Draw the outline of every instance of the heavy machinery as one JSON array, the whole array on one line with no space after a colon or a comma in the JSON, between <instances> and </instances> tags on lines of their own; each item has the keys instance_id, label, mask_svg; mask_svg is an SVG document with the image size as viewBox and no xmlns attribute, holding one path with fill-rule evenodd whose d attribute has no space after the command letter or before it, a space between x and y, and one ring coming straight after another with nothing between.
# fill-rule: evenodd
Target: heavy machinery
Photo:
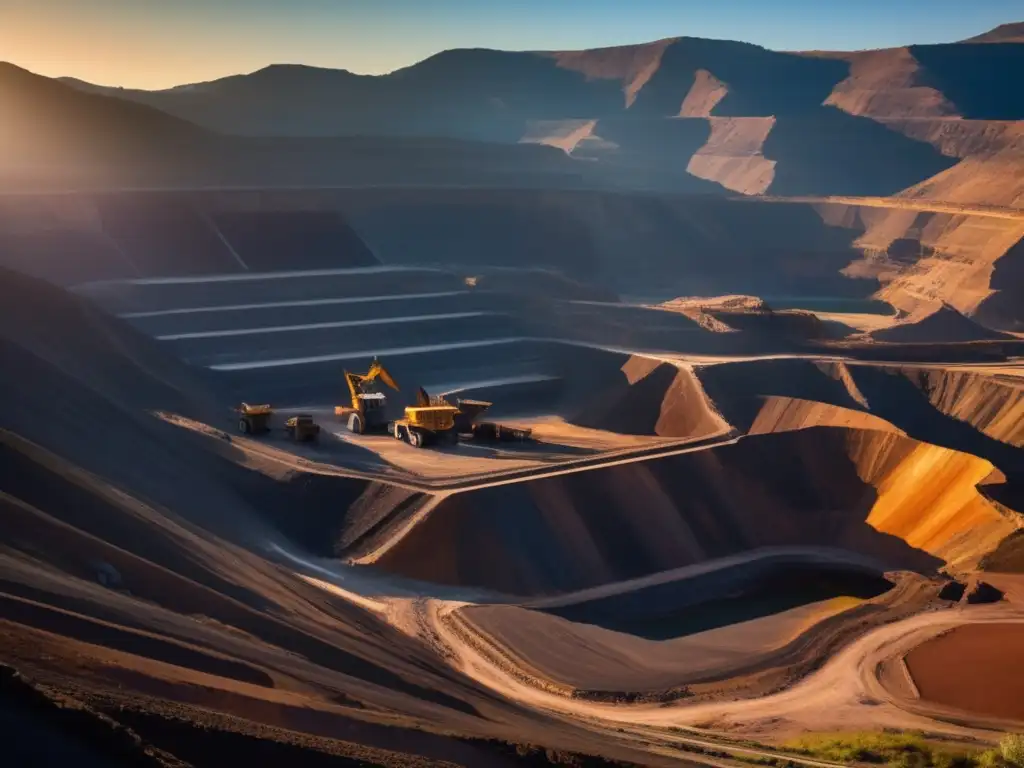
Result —
<instances>
[{"instance_id":1,"label":"heavy machinery","mask_svg":"<svg viewBox=\"0 0 1024 768\"><path fill-rule=\"evenodd\" d=\"M459 412L458 407L448 404L429 404L423 405L409 406L405 408L404 417L389 424L389 431L395 439L401 440L416 448L434 445L455 445L458 440L458 433L455 427L455 419Z\"/></svg>"},{"instance_id":2,"label":"heavy machinery","mask_svg":"<svg viewBox=\"0 0 1024 768\"><path fill-rule=\"evenodd\" d=\"M474 422L471 426L471 431L474 438L479 441L498 442L525 442L531 439L532 429L513 427L494 422Z\"/></svg>"},{"instance_id":3,"label":"heavy machinery","mask_svg":"<svg viewBox=\"0 0 1024 768\"><path fill-rule=\"evenodd\" d=\"M387 399L385 394L376 389L376 383L378 379L396 392L399 391L398 385L375 356L366 374L354 374L346 370L344 374L351 398L351 404L347 406L335 406L335 415L346 422L348 430L355 434L363 434L367 432L385 431L388 425L386 411Z\"/></svg>"},{"instance_id":4,"label":"heavy machinery","mask_svg":"<svg viewBox=\"0 0 1024 768\"><path fill-rule=\"evenodd\" d=\"M532 433L530 429L512 427L494 422L484 422L476 420L494 404L488 401L457 398L453 404L459 411L455 418L455 429L459 435L471 435L476 441L499 442L523 442L531 438ZM451 404L444 396L432 398L421 388L419 396L435 404Z\"/></svg>"},{"instance_id":5,"label":"heavy machinery","mask_svg":"<svg viewBox=\"0 0 1024 768\"><path fill-rule=\"evenodd\" d=\"M346 370L344 374L351 398L350 406L335 406L335 415L345 421L350 432L360 434L384 431L414 447L423 447L433 445L453 445L457 443L459 434L471 434L479 440L527 440L531 430L515 429L489 422L476 422L476 418L493 405L488 402L468 399L458 400L453 404L443 397L432 397L422 388L418 389L416 405L405 407L403 418L388 422L386 413L387 397L375 387L378 380L397 392L399 387L393 378L375 356L366 374L355 374Z\"/></svg>"},{"instance_id":6,"label":"heavy machinery","mask_svg":"<svg viewBox=\"0 0 1024 768\"><path fill-rule=\"evenodd\" d=\"M442 397L432 397L421 387L417 392L416 405L405 407L404 418L393 422L389 426L389 431L395 438L403 441L414 447L421 447L433 445L455 445L458 441L457 423L461 413L458 407L451 404Z\"/></svg>"},{"instance_id":7,"label":"heavy machinery","mask_svg":"<svg viewBox=\"0 0 1024 768\"><path fill-rule=\"evenodd\" d=\"M476 440L489 442L498 441L504 442L513 441L523 442L529 439L532 433L529 429L515 428L493 422L480 422L476 419L492 406L492 402L470 399L456 399L453 405L444 395L433 397L420 387L417 397L417 409L454 409L452 429L453 437L445 437L444 441L455 443L458 435L471 435ZM407 416L411 409L406 409Z\"/></svg>"},{"instance_id":8,"label":"heavy machinery","mask_svg":"<svg viewBox=\"0 0 1024 768\"><path fill-rule=\"evenodd\" d=\"M269 404L251 405L243 402L236 409L238 415L238 427L240 432L244 434L262 434L268 432L270 428L270 421L274 411Z\"/></svg>"},{"instance_id":9,"label":"heavy machinery","mask_svg":"<svg viewBox=\"0 0 1024 768\"><path fill-rule=\"evenodd\" d=\"M321 428L313 419L312 415L308 414L298 414L286 420L285 429L291 439L297 442L312 442L318 440Z\"/></svg>"}]
</instances>

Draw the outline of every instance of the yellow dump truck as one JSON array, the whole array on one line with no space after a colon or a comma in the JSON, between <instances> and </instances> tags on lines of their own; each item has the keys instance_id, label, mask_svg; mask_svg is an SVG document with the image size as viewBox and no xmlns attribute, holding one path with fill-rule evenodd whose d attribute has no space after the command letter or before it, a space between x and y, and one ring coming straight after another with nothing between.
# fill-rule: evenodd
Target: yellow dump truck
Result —
<instances>
[{"instance_id":1,"label":"yellow dump truck","mask_svg":"<svg viewBox=\"0 0 1024 768\"><path fill-rule=\"evenodd\" d=\"M273 410L269 404L251 405L243 402L236 409L238 416L238 430L244 434L262 434L269 431Z\"/></svg>"},{"instance_id":2,"label":"yellow dump truck","mask_svg":"<svg viewBox=\"0 0 1024 768\"><path fill-rule=\"evenodd\" d=\"M318 440L321 429L310 414L298 414L286 420L285 429L291 439L297 442L313 442Z\"/></svg>"},{"instance_id":3,"label":"yellow dump truck","mask_svg":"<svg viewBox=\"0 0 1024 768\"><path fill-rule=\"evenodd\" d=\"M447 405L421 405L405 407L404 418L390 423L389 431L394 438L403 441L416 448L435 445L455 445L458 440L458 433L455 427L455 420L460 411L456 406Z\"/></svg>"}]
</instances>

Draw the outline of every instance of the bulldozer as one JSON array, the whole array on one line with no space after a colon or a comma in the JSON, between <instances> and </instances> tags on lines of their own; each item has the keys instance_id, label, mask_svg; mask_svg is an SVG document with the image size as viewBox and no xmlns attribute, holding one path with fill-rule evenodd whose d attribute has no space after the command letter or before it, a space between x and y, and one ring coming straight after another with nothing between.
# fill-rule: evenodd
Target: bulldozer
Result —
<instances>
[{"instance_id":1,"label":"bulldozer","mask_svg":"<svg viewBox=\"0 0 1024 768\"><path fill-rule=\"evenodd\" d=\"M348 430L354 434L385 431L388 425L386 410L387 399L385 394L377 389L375 385L378 379L396 392L399 390L397 383L375 356L367 373L359 374L344 371L344 375L351 397L350 406L335 406L335 415L346 422Z\"/></svg>"},{"instance_id":2,"label":"bulldozer","mask_svg":"<svg viewBox=\"0 0 1024 768\"><path fill-rule=\"evenodd\" d=\"M270 421L273 414L273 409L269 404L251 405L243 402L236 409L238 416L238 430L244 434L262 434L270 431Z\"/></svg>"}]
</instances>

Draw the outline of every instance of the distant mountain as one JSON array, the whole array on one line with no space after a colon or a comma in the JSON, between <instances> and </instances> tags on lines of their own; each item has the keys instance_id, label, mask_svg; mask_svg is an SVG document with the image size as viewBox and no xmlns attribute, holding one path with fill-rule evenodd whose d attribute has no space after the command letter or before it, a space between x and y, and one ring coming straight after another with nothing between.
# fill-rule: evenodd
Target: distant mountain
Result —
<instances>
[{"instance_id":1,"label":"distant mountain","mask_svg":"<svg viewBox=\"0 0 1024 768\"><path fill-rule=\"evenodd\" d=\"M966 43L1024 43L1024 22L1015 22L1001 25L986 33L965 40Z\"/></svg>"},{"instance_id":2,"label":"distant mountain","mask_svg":"<svg viewBox=\"0 0 1024 768\"><path fill-rule=\"evenodd\" d=\"M297 179L344 177L382 183L398 178L439 178L454 167L463 176L481 173L480 156L510 172L554 174L559 182L622 188L746 194L887 196L950 186L925 184L932 178L957 179L965 174L946 174L961 161L983 159L986 177L1020 155L1018 121L1024 121L1024 45L964 43L854 52L779 53L749 43L681 37L637 45L578 51L507 52L482 49L450 50L381 77L296 65L276 65L248 74L156 91L107 88L69 79L50 86L148 107L179 119L177 131L219 151L203 162L204 173L233 164L229 177L254 176L238 148L260 149L255 168L276 167L271 176ZM957 197L960 202L1011 205L1020 197L1019 184L985 184ZM488 142L490 149L474 148L471 161L456 156L471 145L435 142ZM365 148L381 140L388 144L369 162ZM1004 37L1013 25L989 33ZM197 140L195 125L209 132Z\"/></svg>"},{"instance_id":3,"label":"distant mountain","mask_svg":"<svg viewBox=\"0 0 1024 768\"><path fill-rule=\"evenodd\" d=\"M1024 93L1013 86L1024 73L1024 47L976 48L958 43L849 53L780 53L747 43L680 37L645 44L579 51L511 52L482 49L449 50L384 76L365 76L345 71L279 64L248 74L156 91L108 88L67 80L73 87L144 103L213 130L240 135L393 135L440 136L518 142L537 122L686 117L788 117L811 114L828 102L854 114L865 114L864 108L840 97L852 90L877 90L886 100L874 110L895 118L909 112L921 117L923 91L934 93L927 116L956 116L974 119L1024 119ZM1009 24L966 42L1012 41L1022 33L1024 24Z\"/></svg>"},{"instance_id":4,"label":"distant mountain","mask_svg":"<svg viewBox=\"0 0 1024 768\"><path fill-rule=\"evenodd\" d=\"M86 93L6 63L0 63L0 103L4 116L0 131L4 151L0 155L0 174L8 178L30 178L58 174L68 180L124 177L132 173L146 174L157 167L176 163L209 136L208 132L195 125L145 105L96 93Z\"/></svg>"},{"instance_id":5,"label":"distant mountain","mask_svg":"<svg viewBox=\"0 0 1024 768\"><path fill-rule=\"evenodd\" d=\"M269 138L227 136L213 132L149 106L98 92L88 92L0 62L0 107L5 117L0 129L4 150L0 157L0 188L185 186L222 185L240 186L408 184L450 184L521 185L538 176L551 185L582 186L584 166L552 147L524 145L507 146L429 137Z\"/></svg>"}]
</instances>

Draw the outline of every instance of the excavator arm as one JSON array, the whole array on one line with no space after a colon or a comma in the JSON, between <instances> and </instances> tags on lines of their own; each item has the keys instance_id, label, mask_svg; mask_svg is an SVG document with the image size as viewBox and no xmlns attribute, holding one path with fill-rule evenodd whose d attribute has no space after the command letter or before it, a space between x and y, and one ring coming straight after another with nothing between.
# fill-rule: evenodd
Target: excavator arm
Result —
<instances>
[{"instance_id":1,"label":"excavator arm","mask_svg":"<svg viewBox=\"0 0 1024 768\"><path fill-rule=\"evenodd\" d=\"M371 383L379 378L383 383L395 391L399 391L399 387L391 375L375 357L369 369L366 374L356 374L344 370L344 376L350 392L352 408L360 412L363 410L359 396L364 385Z\"/></svg>"},{"instance_id":2,"label":"excavator arm","mask_svg":"<svg viewBox=\"0 0 1024 768\"><path fill-rule=\"evenodd\" d=\"M351 373L346 370L344 376L350 392L351 400L351 407L357 410L361 410L361 404L358 396L360 387L364 377Z\"/></svg>"},{"instance_id":3,"label":"excavator arm","mask_svg":"<svg viewBox=\"0 0 1024 768\"><path fill-rule=\"evenodd\" d=\"M395 391L399 391L399 387L392 376L375 357L365 378L366 381L373 381L379 377L383 383Z\"/></svg>"}]
</instances>

